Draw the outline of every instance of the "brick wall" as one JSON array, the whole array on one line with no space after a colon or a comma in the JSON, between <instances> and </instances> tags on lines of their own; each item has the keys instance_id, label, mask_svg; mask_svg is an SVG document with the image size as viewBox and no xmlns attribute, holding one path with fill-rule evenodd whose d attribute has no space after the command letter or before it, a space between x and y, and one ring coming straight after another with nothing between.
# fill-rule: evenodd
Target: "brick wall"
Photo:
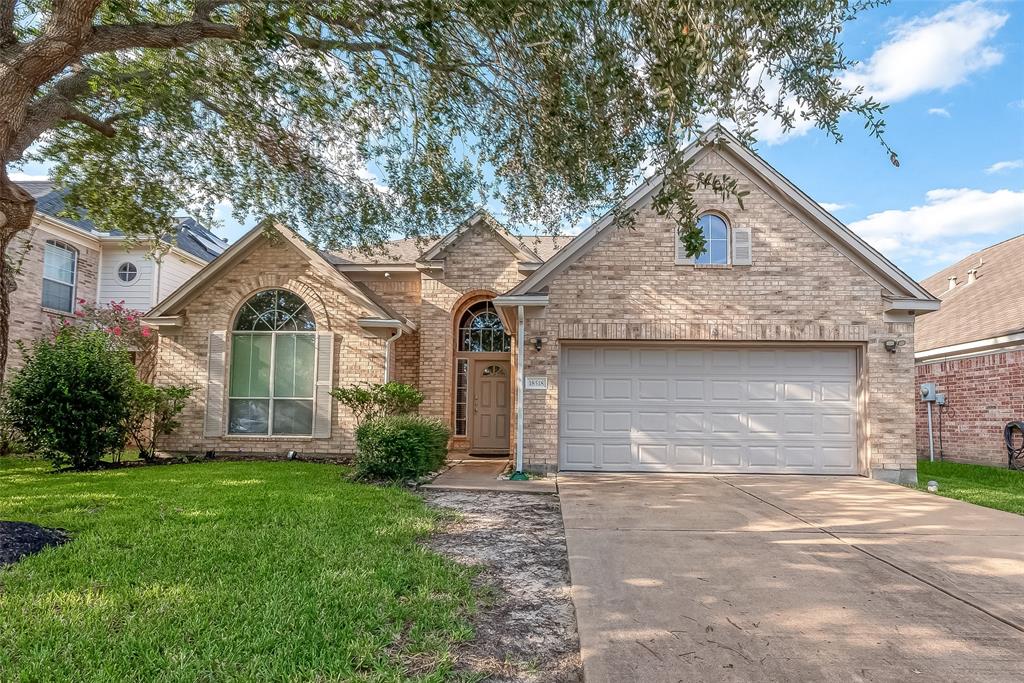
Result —
<instances>
[{"instance_id":1,"label":"brick wall","mask_svg":"<svg viewBox=\"0 0 1024 683\"><path fill-rule=\"evenodd\" d=\"M10 346L7 370L11 371L20 367L22 360L16 341L29 342L49 331L51 319L63 317L62 313L42 308L42 283L44 250L47 239L66 243L78 249L77 281L75 291L76 307L78 299L84 299L89 303L95 303L99 260L99 249L87 246L88 241L71 242L56 231L48 231L43 223L36 222L33 228L15 238L8 248L8 253L15 262L21 259L21 267L17 279L18 288L11 297Z\"/></svg>"},{"instance_id":2,"label":"brick wall","mask_svg":"<svg viewBox=\"0 0 1024 683\"><path fill-rule=\"evenodd\" d=\"M612 227L606 230L599 243L550 282L548 307L529 311L526 337L541 336L545 341L542 351L526 350L526 374L548 376L547 392L526 392L524 455L529 469L551 471L558 465L558 361L561 341L577 339L806 342L850 342L863 348L862 380L867 400L866 414L862 416L869 468L877 477L911 479L916 471L913 393L913 324L883 322L882 286L823 239L767 189L756 184L716 151L699 160L695 169L736 176L751 194L744 199L745 210L740 211L734 202L723 203L710 192L701 191L696 198L702 210L716 209L729 217L731 224L752 227L753 265L722 268L700 268L674 264L675 223L641 207L634 231ZM895 355L885 352L880 342L888 337L907 340Z\"/></svg>"},{"instance_id":3,"label":"brick wall","mask_svg":"<svg viewBox=\"0 0 1024 683\"><path fill-rule=\"evenodd\" d=\"M361 281L372 291L377 300L393 311L408 318L418 326L420 322L421 300L421 283L419 273L402 273L386 277L382 275L367 277ZM420 383L420 346L418 333L403 334L393 345L391 361L391 376L394 381L398 381L418 387Z\"/></svg>"},{"instance_id":4,"label":"brick wall","mask_svg":"<svg viewBox=\"0 0 1024 683\"><path fill-rule=\"evenodd\" d=\"M358 326L357 320L372 314L340 290L327 276L311 267L306 259L291 245L282 240L271 240L261 237L258 245L243 259L215 280L194 300L186 306L184 330L176 334L160 336L157 384L189 384L198 387L181 418L181 427L164 440L163 448L170 452L200 453L209 450L227 453L281 455L292 449L311 456L346 456L354 451L354 423L349 412L332 399L332 432L330 438L229 436L207 437L203 435L207 380L208 336L210 331L230 330L237 310L253 294L263 289L280 287L291 290L303 298L315 315L318 331L334 331L334 369L333 386L362 382L379 382L384 376L384 342ZM225 366L230 368L230 344Z\"/></svg>"},{"instance_id":5,"label":"brick wall","mask_svg":"<svg viewBox=\"0 0 1024 683\"><path fill-rule=\"evenodd\" d=\"M939 392L946 394L947 404L943 409L933 405L933 429L935 453L939 458L939 413L941 409L942 451L946 460L1005 467L1007 463L1007 454L1003 441L1003 428L1008 421L1024 420L1024 349L968 358L919 364L916 368L916 383L936 382ZM917 455L925 459L929 456L926 403L916 401Z\"/></svg>"},{"instance_id":6,"label":"brick wall","mask_svg":"<svg viewBox=\"0 0 1024 683\"><path fill-rule=\"evenodd\" d=\"M444 254L444 271L424 272L422 276L422 299L419 338L428 342L420 347L420 387L426 397L419 412L450 422L452 417L453 351L453 310L468 293L485 291L500 294L514 287L523 277L519 271L516 257L491 230L477 225L468 230Z\"/></svg>"}]
</instances>

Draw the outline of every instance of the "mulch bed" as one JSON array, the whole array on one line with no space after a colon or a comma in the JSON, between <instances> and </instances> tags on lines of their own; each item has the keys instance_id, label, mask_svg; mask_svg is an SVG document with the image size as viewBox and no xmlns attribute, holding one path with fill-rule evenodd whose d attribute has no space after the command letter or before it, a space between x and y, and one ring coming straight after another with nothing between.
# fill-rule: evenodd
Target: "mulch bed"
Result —
<instances>
[{"instance_id":1,"label":"mulch bed","mask_svg":"<svg viewBox=\"0 0 1024 683\"><path fill-rule=\"evenodd\" d=\"M0 567L14 563L26 556L39 552L47 547L60 545L71 539L64 530L43 527L28 523L20 522L0 521Z\"/></svg>"},{"instance_id":2,"label":"mulch bed","mask_svg":"<svg viewBox=\"0 0 1024 683\"><path fill-rule=\"evenodd\" d=\"M459 516L425 543L428 547L459 562L484 568L475 579L485 596L473 620L476 637L456 649L457 668L490 681L537 683L575 683L583 680L575 611L571 599L566 544L558 497L549 495L485 492L431 491L422 493L429 506L456 512Z\"/></svg>"}]
</instances>

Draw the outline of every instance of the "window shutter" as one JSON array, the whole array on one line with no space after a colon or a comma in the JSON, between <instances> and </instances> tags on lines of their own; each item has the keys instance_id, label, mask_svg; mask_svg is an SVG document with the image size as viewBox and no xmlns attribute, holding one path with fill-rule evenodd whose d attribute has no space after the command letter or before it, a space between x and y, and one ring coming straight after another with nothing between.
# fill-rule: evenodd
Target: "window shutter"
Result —
<instances>
[{"instance_id":1,"label":"window shutter","mask_svg":"<svg viewBox=\"0 0 1024 683\"><path fill-rule=\"evenodd\" d=\"M224 416L225 355L227 333L223 331L211 331L209 335L207 387L204 426L204 436L211 437L222 436L224 432L223 422Z\"/></svg>"},{"instance_id":2,"label":"window shutter","mask_svg":"<svg viewBox=\"0 0 1024 683\"><path fill-rule=\"evenodd\" d=\"M737 227L733 229L733 265L752 265L752 232L750 227Z\"/></svg>"},{"instance_id":3,"label":"window shutter","mask_svg":"<svg viewBox=\"0 0 1024 683\"><path fill-rule=\"evenodd\" d=\"M694 259L687 256L685 246L683 241L676 232L675 244L676 248L675 260L677 264L685 264L690 265L694 264Z\"/></svg>"},{"instance_id":4,"label":"window shutter","mask_svg":"<svg viewBox=\"0 0 1024 683\"><path fill-rule=\"evenodd\" d=\"M332 387L333 369L334 332L318 332L317 337L317 359L315 391L315 409L313 431L313 438L329 438L331 434L332 422L331 417L333 404L330 392Z\"/></svg>"}]
</instances>

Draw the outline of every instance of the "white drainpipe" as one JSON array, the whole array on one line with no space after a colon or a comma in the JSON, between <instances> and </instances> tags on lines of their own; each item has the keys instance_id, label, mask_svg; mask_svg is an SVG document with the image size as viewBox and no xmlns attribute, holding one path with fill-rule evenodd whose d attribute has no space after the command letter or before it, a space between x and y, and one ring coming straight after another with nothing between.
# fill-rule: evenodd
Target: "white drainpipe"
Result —
<instances>
[{"instance_id":1,"label":"white drainpipe","mask_svg":"<svg viewBox=\"0 0 1024 683\"><path fill-rule=\"evenodd\" d=\"M524 397L525 387L524 364L525 351L524 344L525 333L524 312L524 305L519 305L517 311L518 318L517 325L517 382L516 439L516 452L515 473L520 475L523 471L523 449L524 427Z\"/></svg>"},{"instance_id":2,"label":"white drainpipe","mask_svg":"<svg viewBox=\"0 0 1024 683\"><path fill-rule=\"evenodd\" d=\"M396 341L403 335L403 330L399 326L394 334L385 341L385 359L384 382L387 383L391 381L391 352L393 344Z\"/></svg>"}]
</instances>

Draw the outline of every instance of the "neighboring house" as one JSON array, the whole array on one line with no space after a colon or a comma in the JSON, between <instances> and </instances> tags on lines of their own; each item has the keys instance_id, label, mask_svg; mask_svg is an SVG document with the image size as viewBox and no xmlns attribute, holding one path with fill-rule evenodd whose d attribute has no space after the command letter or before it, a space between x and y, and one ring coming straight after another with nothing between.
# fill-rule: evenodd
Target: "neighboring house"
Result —
<instances>
[{"instance_id":1,"label":"neighboring house","mask_svg":"<svg viewBox=\"0 0 1024 683\"><path fill-rule=\"evenodd\" d=\"M982 250L924 280L922 284L942 300L941 310L920 318L915 342L916 375L918 383L934 382L947 399L944 407L933 406L933 439L935 454L945 459L1006 467L1007 455L1002 431L1008 421L1024 420L1024 234ZM918 456L929 457L929 447L926 404L919 402L917 408Z\"/></svg>"},{"instance_id":2,"label":"neighboring house","mask_svg":"<svg viewBox=\"0 0 1024 683\"><path fill-rule=\"evenodd\" d=\"M164 442L168 451L281 454L293 449L310 458L353 453L353 417L328 395L331 387L391 378L415 384L427 395L420 412L449 422L455 433L453 448L466 453L517 453L529 471L572 470L863 474L900 482L916 479L913 342L915 313L938 308L938 301L721 128L708 132L724 144L710 147L695 143L686 153L695 170L730 175L747 191L743 210L703 189L696 192L710 253L690 260L681 252L674 222L650 209L659 180L648 181L624 200L623 209L637 212L633 229L621 229L611 212L573 239L515 238L483 211L434 244L391 243L389 259L316 251L290 229L276 224L252 231L146 316L161 332L157 382L199 384L178 431Z\"/></svg>"},{"instance_id":3,"label":"neighboring house","mask_svg":"<svg viewBox=\"0 0 1024 683\"><path fill-rule=\"evenodd\" d=\"M166 252L158 261L147 255L152 249L144 244L130 245L121 233L100 231L89 220L63 217L64 193L48 182L31 181L18 183L37 199L36 210L31 229L15 238L7 252L18 267L17 288L11 298L10 355L9 368L20 366L20 353L15 342L33 340L48 330L52 317L71 316L82 306L80 302L106 304L123 301L127 307L144 311L176 289L226 248L226 243L192 218L177 218L164 243Z\"/></svg>"}]
</instances>

